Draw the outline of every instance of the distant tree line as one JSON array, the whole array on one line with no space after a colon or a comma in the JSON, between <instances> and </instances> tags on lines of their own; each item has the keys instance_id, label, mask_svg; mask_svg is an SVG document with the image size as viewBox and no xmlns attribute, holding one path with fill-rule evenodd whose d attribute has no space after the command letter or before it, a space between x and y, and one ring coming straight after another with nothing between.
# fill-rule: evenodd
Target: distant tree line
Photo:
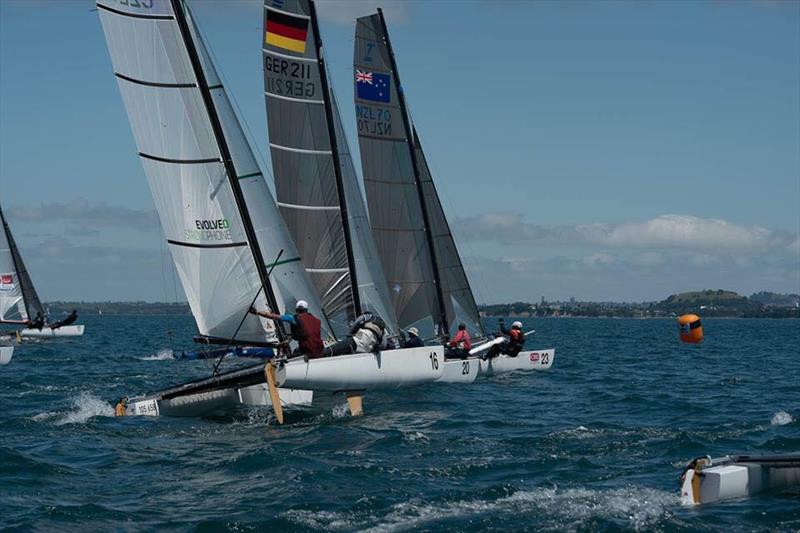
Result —
<instances>
[{"instance_id":1,"label":"distant tree line","mask_svg":"<svg viewBox=\"0 0 800 533\"><path fill-rule=\"evenodd\" d=\"M674 294L659 302L622 303L618 302L581 302L576 300L548 302L543 299L540 303L519 302L484 305L479 306L480 312L485 316L556 317L600 317L623 318L672 317L687 313L694 313L704 317L781 318L800 318L800 295L759 292L749 297L742 296L735 292L720 289L688 292Z\"/></svg>"}]
</instances>

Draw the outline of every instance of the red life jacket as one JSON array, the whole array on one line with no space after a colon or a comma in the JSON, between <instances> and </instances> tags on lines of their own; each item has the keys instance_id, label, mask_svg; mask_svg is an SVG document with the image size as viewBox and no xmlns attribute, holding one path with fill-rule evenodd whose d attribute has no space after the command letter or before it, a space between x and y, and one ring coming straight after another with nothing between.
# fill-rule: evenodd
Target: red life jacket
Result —
<instances>
[{"instance_id":1,"label":"red life jacket","mask_svg":"<svg viewBox=\"0 0 800 533\"><path fill-rule=\"evenodd\" d=\"M450 346L455 347L469 351L472 347L471 338L469 334L466 330L458 330L454 338L450 342ZM459 346L460 343L463 346Z\"/></svg>"},{"instance_id":2,"label":"red life jacket","mask_svg":"<svg viewBox=\"0 0 800 533\"><path fill-rule=\"evenodd\" d=\"M322 357L324 352L324 346L321 337L321 321L307 312L295 314L295 317L302 332L302 338L297 339L299 344L299 352L309 355L309 358L315 358Z\"/></svg>"},{"instance_id":3,"label":"red life jacket","mask_svg":"<svg viewBox=\"0 0 800 533\"><path fill-rule=\"evenodd\" d=\"M519 329L514 329L512 328L509 333L510 341L513 344L524 345L524 336L523 332Z\"/></svg>"}]
</instances>

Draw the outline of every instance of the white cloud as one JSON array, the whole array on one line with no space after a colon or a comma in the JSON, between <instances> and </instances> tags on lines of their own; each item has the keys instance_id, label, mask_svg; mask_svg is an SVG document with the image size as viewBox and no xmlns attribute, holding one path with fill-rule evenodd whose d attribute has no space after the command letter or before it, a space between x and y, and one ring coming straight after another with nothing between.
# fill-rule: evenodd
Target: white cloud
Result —
<instances>
[{"instance_id":1,"label":"white cloud","mask_svg":"<svg viewBox=\"0 0 800 533\"><path fill-rule=\"evenodd\" d=\"M91 203L85 198L77 198L69 201L42 203L37 206L18 206L9 208L7 212L8 218L18 222L67 222L77 227L95 231L99 228L115 227L143 231L152 231L157 227L158 221L155 209L132 209L127 207L110 205L104 202Z\"/></svg>"},{"instance_id":2,"label":"white cloud","mask_svg":"<svg viewBox=\"0 0 800 533\"><path fill-rule=\"evenodd\" d=\"M501 244L518 246L521 242L557 245L588 245L617 248L635 248L732 251L785 250L799 247L795 237L758 226L743 226L719 219L702 218L689 215L666 214L643 222L632 222L613 225L601 223L571 226L540 226L526 223L521 215L511 214L488 213L474 217L457 220L456 224L461 226L460 234L470 240L496 242Z\"/></svg>"},{"instance_id":3,"label":"white cloud","mask_svg":"<svg viewBox=\"0 0 800 533\"><path fill-rule=\"evenodd\" d=\"M585 257L582 262L587 266L591 268L601 267L613 264L615 260L614 256L606 253L598 253Z\"/></svg>"},{"instance_id":4,"label":"white cloud","mask_svg":"<svg viewBox=\"0 0 800 533\"><path fill-rule=\"evenodd\" d=\"M475 241L472 251L496 257L504 250L513 250L513 256L497 260L472 257L464 263L475 285L492 289L475 291L483 301L538 300L541 295L550 298L576 297L595 300L634 301L661 299L672 293L706 288L734 290L744 294L765 290L777 292L800 292L800 239L795 235L754 225L739 225L725 220L684 215L662 215L649 220L616 224L603 223L568 226L540 226L527 223L520 214L489 213L455 221L454 228L462 241Z\"/></svg>"},{"instance_id":5,"label":"white cloud","mask_svg":"<svg viewBox=\"0 0 800 533\"><path fill-rule=\"evenodd\" d=\"M689 251L677 251L661 254L661 263L652 262L643 268L643 254L628 254L620 249L619 253L601 253L573 256L563 255L525 258L519 257L494 260L483 257L469 257L464 263L477 299L482 302L538 301L541 296L551 300L573 298L598 301L651 301L664 299L670 294L691 290L716 289L733 290L745 295L764 290L782 293L800 293L797 262L788 258L777 258L768 254L756 254L743 261L739 253L699 254ZM645 260L655 260L648 255Z\"/></svg>"}]
</instances>

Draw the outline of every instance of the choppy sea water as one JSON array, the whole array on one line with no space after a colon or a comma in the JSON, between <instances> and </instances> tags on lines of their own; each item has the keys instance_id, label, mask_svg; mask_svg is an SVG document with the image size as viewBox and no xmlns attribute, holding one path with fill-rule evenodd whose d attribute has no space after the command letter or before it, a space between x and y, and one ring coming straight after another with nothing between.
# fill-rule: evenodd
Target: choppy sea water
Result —
<instances>
[{"instance_id":1,"label":"choppy sea water","mask_svg":"<svg viewBox=\"0 0 800 533\"><path fill-rule=\"evenodd\" d=\"M286 426L278 426L268 409L243 410L217 418L113 418L113 402L121 395L149 391L210 372L209 362L173 360L172 352L189 348L194 326L191 317L86 317L80 321L88 326L82 339L24 342L9 365L0 368L0 529L79 531L195 530L200 531L462 531L635 530L690 531L800 530L800 491L795 489L698 508L681 507L678 500L678 479L682 466L695 456L748 452L781 453L800 451L800 321L705 319L706 341L698 346L679 344L673 320L535 319L523 321L538 332L527 342L530 348L556 347L555 364L550 372L507 376L470 385L431 385L366 396L364 417L349 418L342 397L323 397L311 411L290 413Z\"/></svg>"}]
</instances>

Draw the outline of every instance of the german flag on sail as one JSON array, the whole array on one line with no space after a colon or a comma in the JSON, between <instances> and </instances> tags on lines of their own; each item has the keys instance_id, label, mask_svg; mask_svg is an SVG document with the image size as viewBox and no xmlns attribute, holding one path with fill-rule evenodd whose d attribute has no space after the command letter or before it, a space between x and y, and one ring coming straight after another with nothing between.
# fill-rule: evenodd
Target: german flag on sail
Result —
<instances>
[{"instance_id":1,"label":"german flag on sail","mask_svg":"<svg viewBox=\"0 0 800 533\"><path fill-rule=\"evenodd\" d=\"M305 53L306 42L308 30L309 19L305 17L295 16L288 13L268 9L265 36L265 43L274 46L294 52L301 53Z\"/></svg>"}]
</instances>

